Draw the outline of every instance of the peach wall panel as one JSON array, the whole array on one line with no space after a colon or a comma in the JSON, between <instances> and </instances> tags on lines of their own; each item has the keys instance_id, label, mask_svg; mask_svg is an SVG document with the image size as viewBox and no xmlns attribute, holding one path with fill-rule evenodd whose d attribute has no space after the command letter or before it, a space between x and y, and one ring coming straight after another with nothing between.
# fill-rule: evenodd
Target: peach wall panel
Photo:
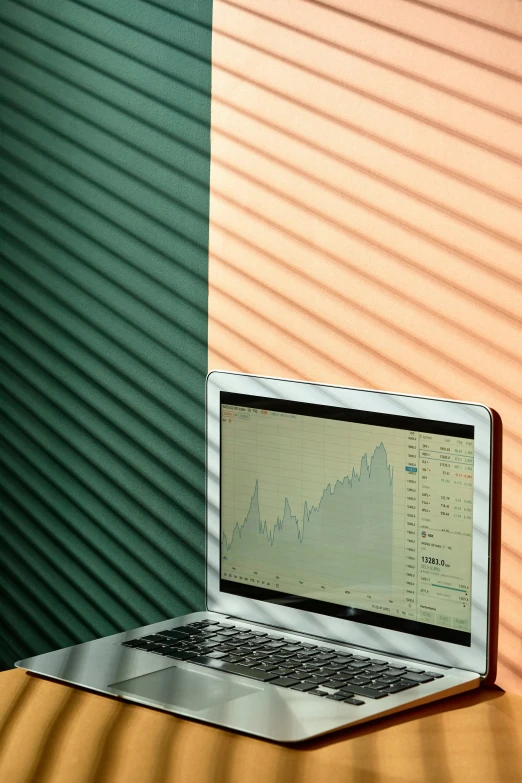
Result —
<instances>
[{"instance_id":1,"label":"peach wall panel","mask_svg":"<svg viewBox=\"0 0 522 783\"><path fill-rule=\"evenodd\" d=\"M504 420L504 496L499 685L522 693L522 589L516 579L522 562L522 179L522 4L517 0L499 0L497 18L487 0L389 0L366 4L356 0L263 0L215 0L213 29L212 126L209 275L209 366L352 385L481 401L497 409Z\"/></svg>"}]
</instances>

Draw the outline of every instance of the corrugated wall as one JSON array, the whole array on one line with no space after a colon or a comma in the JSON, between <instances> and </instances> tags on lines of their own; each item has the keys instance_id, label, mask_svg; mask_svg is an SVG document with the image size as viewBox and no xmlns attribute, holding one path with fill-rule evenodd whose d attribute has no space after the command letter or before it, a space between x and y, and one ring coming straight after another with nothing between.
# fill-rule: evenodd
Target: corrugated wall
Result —
<instances>
[{"instance_id":1,"label":"corrugated wall","mask_svg":"<svg viewBox=\"0 0 522 783\"><path fill-rule=\"evenodd\" d=\"M111 0L1 0L0 13L1 252L2 291L1 450L3 493L0 554L0 665L10 667L16 659L203 607L204 599L204 379L207 367L207 266L210 98L211 0Z\"/></svg>"}]
</instances>

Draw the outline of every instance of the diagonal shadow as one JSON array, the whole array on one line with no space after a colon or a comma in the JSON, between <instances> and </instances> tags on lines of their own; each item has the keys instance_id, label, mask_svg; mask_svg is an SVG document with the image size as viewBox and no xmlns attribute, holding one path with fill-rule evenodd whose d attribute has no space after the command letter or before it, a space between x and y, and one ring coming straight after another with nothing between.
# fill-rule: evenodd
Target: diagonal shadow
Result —
<instances>
[{"instance_id":1,"label":"diagonal shadow","mask_svg":"<svg viewBox=\"0 0 522 783\"><path fill-rule=\"evenodd\" d=\"M50 558L47 552L27 535L24 529L20 526L16 530L15 536L10 531L9 540L6 535L0 537L5 555L5 563L6 573L15 578L19 572L23 571L27 574L31 574L34 583L21 579L23 591L29 594L33 592L33 583L35 591L41 590L43 596L46 590L53 596L55 605L63 604L79 626L82 635L87 631L94 638L99 632L99 627L91 621L90 616L76 606L68 597L68 593L72 590L76 592L102 616L113 627L113 621L102 605L99 610L86 591L69 576L59 561L55 562ZM65 621L65 627L72 636L76 642L80 641L78 636ZM42 575L46 572L54 572L54 579L46 578ZM61 579L59 589L55 584L57 574ZM47 605L48 613L53 614L52 605ZM12 545L15 540L17 546ZM38 582L42 584L38 589Z\"/></svg>"},{"instance_id":2,"label":"diagonal shadow","mask_svg":"<svg viewBox=\"0 0 522 783\"><path fill-rule=\"evenodd\" d=\"M142 510L141 514L128 515L122 519L133 528L161 557L168 565L168 557L163 548L166 542L165 537L171 538L173 544L179 544L179 540L183 539L183 545L190 555L192 559L201 560L203 556L193 540L193 535L189 537L181 526L176 529L176 533L165 525L164 520L136 498L131 498L132 505ZM119 483L115 483L110 492L105 498L102 493L103 483L111 483L105 473L97 476L94 489L87 484L88 491L99 497L103 503L113 510L126 505L118 503L114 495L114 489L120 489ZM67 472L71 470L66 460L57 455L62 454L64 450L63 446L54 452L55 460ZM34 425L34 421L41 421L40 417L33 414L33 425L28 436L40 446L38 432ZM140 515L149 521L149 526L138 527ZM186 574L189 581L195 580L191 568ZM18 420L15 424L24 431L24 425ZM81 455L82 461L89 464L89 458ZM184 563L180 565L182 571L188 568L188 564ZM89 482L88 476L82 480ZM155 524L152 528L150 524L152 520ZM65 440L66 445L70 448L70 444ZM96 467L94 463L91 463L92 467ZM163 546L158 545L160 540ZM198 526L200 521L196 519ZM122 494L126 494L124 489Z\"/></svg>"},{"instance_id":3,"label":"diagonal shadow","mask_svg":"<svg viewBox=\"0 0 522 783\"><path fill-rule=\"evenodd\" d=\"M520 165L522 161L521 157L491 143L485 141L469 133L465 133L442 122L420 113L356 86L356 83L329 75L324 70L319 71L265 47L255 44L251 40L247 41L226 31L214 25L214 32L225 38L262 54L270 59L286 65L305 74L322 79L327 83L384 107L426 126L442 132L452 137L473 145L509 161ZM238 7L235 2L221 1L228 5ZM222 66L217 66L219 70Z\"/></svg>"},{"instance_id":4,"label":"diagonal shadow","mask_svg":"<svg viewBox=\"0 0 522 783\"><path fill-rule=\"evenodd\" d=\"M174 593L183 604L187 606L187 599L164 575L153 570L150 562L130 548L123 537L119 538L108 529L103 529L98 521L93 515L89 517L85 511L78 507L82 517L101 530L114 543L119 553L119 557L111 557L109 553L92 541L88 533L89 527L73 527L68 517L63 514L58 506L51 505L42 494L36 484L23 481L17 476L13 474L10 481L15 485L20 485L26 494L20 493L14 498L7 488L6 492L11 498L11 502L21 510L25 525L29 519L33 527L45 534L64 555L98 583L103 583L103 591L130 616L130 622L136 622L138 626L149 622L151 609L162 616L171 608L156 597L157 592ZM76 537L87 547L91 549L97 560L109 567L110 573L118 575L124 584L130 587L146 602L148 606L137 606L135 598L127 599L110 580L104 579L91 561L83 560L68 541L72 543L70 535L64 535L64 531L72 533ZM149 582L154 585L154 589L144 593L140 571L148 572ZM44 513L35 513L31 508L27 498L36 495ZM122 554L135 561L134 568L129 572L121 562ZM107 617L114 623L114 612ZM5 464L6 475L11 471ZM47 519L52 519L52 524L47 524ZM32 469L38 473L38 469L31 465ZM66 496L73 507L75 504ZM103 611L103 607L98 607L99 611ZM46 481L52 482L45 476Z\"/></svg>"},{"instance_id":5,"label":"diagonal shadow","mask_svg":"<svg viewBox=\"0 0 522 783\"><path fill-rule=\"evenodd\" d=\"M402 259L401 258L401 260L402 260Z\"/></svg>"},{"instance_id":6,"label":"diagonal shadow","mask_svg":"<svg viewBox=\"0 0 522 783\"><path fill-rule=\"evenodd\" d=\"M426 160L425 163L433 168L441 167L432 161ZM505 195L499 192L495 192L495 195L500 198L502 198L505 200L510 198ZM411 151L410 151L404 147L403 153L412 157ZM380 142L388 146L390 146L388 142L385 138L381 138ZM483 183L475 183L476 186L484 190ZM336 124L343 123L337 118L331 118L338 123ZM221 69L226 72L230 72L234 76L235 72L225 69ZM313 109L314 113L319 114L321 113L317 109ZM274 94L278 94L272 87L271 92ZM291 101L291 97L282 95L288 100ZM59 79L64 80L63 74L58 77ZM73 83L73 87L78 88L77 84ZM449 169L447 174L451 176L451 172ZM365 132L361 134L368 136L368 133ZM462 179L462 175L460 174L457 176ZM347 123L344 123L346 127L349 127ZM38 67L41 67L39 63L38 62ZM452 173L456 176L455 172ZM254 84L256 82L250 82ZM355 129L358 133L357 129ZM213 99L216 100L216 98Z\"/></svg>"},{"instance_id":7,"label":"diagonal shadow","mask_svg":"<svg viewBox=\"0 0 522 783\"><path fill-rule=\"evenodd\" d=\"M432 1L427 2L424 0L404 0L402 1L431 11L436 10L441 14L450 18L465 22L474 26L499 34L516 41L522 41L522 36L515 33L507 28L498 26L469 15L461 13Z\"/></svg>"},{"instance_id":8,"label":"diagonal shadow","mask_svg":"<svg viewBox=\"0 0 522 783\"><path fill-rule=\"evenodd\" d=\"M125 434L142 447L144 438L148 440L147 449L152 453L158 452L156 458L170 468L175 431L172 423L170 437L166 436L165 432L155 420L142 411L131 405L122 397L112 391L107 385L108 379L102 379L83 363L73 361L73 357L68 356L66 351L56 349L53 344L25 322L1 308L6 325L6 341L25 346L30 355L34 357L35 348L29 341L33 340L46 350L53 358L53 367L62 365L70 369L78 383L83 382L89 390L86 401L82 386L74 393L88 403L94 399L103 400L107 410L105 399L109 400L109 409L113 414L103 413L102 407L95 410L115 427L122 429L117 422L121 416L116 416L115 411L121 411L127 424L131 419L134 424L133 434L129 435L125 429ZM204 465L204 459L200 459L181 442L175 446L183 455L190 470L200 470ZM182 481L187 481L196 488L200 485L189 478L174 465L173 470ZM182 410L177 418L178 422L187 423L189 432L193 429L193 420L186 417ZM46 367L50 374L56 375L52 368ZM151 433L155 439L154 447L150 441ZM159 451L158 440L163 448ZM200 437L200 433L196 431L195 436ZM168 411L170 418L173 411ZM66 384L70 390L74 388ZM89 354L88 348L83 349ZM138 438L141 433L142 441ZM165 456L160 456L162 451Z\"/></svg>"},{"instance_id":9,"label":"diagonal shadow","mask_svg":"<svg viewBox=\"0 0 522 783\"><path fill-rule=\"evenodd\" d=\"M368 310L359 304L331 290L330 286L326 286L302 272L298 272L299 276L306 278L318 289L326 289L328 293L341 299L352 308L361 312L432 353L457 367L460 371L473 376L495 389L504 396L508 397L518 404L522 403L522 396L495 383L490 377L486 377L466 366L454 358L431 346L392 324L382 317ZM407 372L410 376L437 391L438 396L444 396L443 392L432 381L419 376L392 359L389 354L383 354L367 343L351 334L349 335L314 312L314 320L321 324L347 341L363 347L381 360L397 369ZM222 256L213 253L214 257L222 264L232 269L235 275L251 281L261 288L267 287L253 275L236 266ZM257 253L261 253L279 265L288 269L296 274L295 269L279 258L275 258L269 253L253 243L240 237L241 243L252 247ZM276 297L289 306L304 313L310 312L296 301L281 293L268 288L272 296ZM234 297L231 292L222 290L222 294L256 314L259 318L264 319L263 315L241 300ZM289 235L298 242L302 242L299 236L291 233L263 217L265 223ZM343 262L323 249L317 247L316 249L324 256L348 266ZM234 202L234 206L257 217L257 213ZM365 272L357 268L352 270L358 275L366 277ZM397 293L394 289L379 281L379 286ZM291 333L287 334L295 339L299 339L306 344L311 345L302 339L296 337ZM316 348L319 354L331 360L329 356ZM402 298L408 301L409 297L405 294ZM282 324L277 324L278 329L283 329ZM214 281L211 287L218 288Z\"/></svg>"},{"instance_id":10,"label":"diagonal shadow","mask_svg":"<svg viewBox=\"0 0 522 783\"><path fill-rule=\"evenodd\" d=\"M114 608L110 610L100 603L94 604L91 590L84 586L82 578L72 579L62 563L69 561L78 569L78 573L87 575L88 581L100 585L104 580L89 561L81 559L72 547L66 545L59 534L54 528L57 522L66 525L60 513L40 499L45 516L53 516L53 525L48 526L23 503L6 488L6 507L10 503L12 518L20 517L20 523L16 529L16 535L29 542L28 551L32 548L53 567L57 569L74 590L81 594L85 601L93 603L97 612L104 618L108 626L116 631ZM96 557L110 567L112 574L116 574L139 594L141 586L137 578L127 574L117 561L110 559L104 551L91 542L87 535L79 533L71 527L71 531L77 535L86 544L90 544ZM148 618L143 614L143 608L138 608L134 602L125 602L120 592L107 580L103 587L105 597L110 599L123 608L130 622L135 622L137 626L145 624ZM153 594L145 596L153 611L165 612L166 607L159 603ZM14 474L10 477L11 483L16 484L16 478ZM94 636L99 634L99 626L93 629ZM23 489L27 490L27 484L19 482ZM31 485L33 493L38 494L37 490ZM53 560L49 553L54 551ZM26 530L32 531L30 537ZM124 542L121 549L125 549Z\"/></svg>"},{"instance_id":11,"label":"diagonal shadow","mask_svg":"<svg viewBox=\"0 0 522 783\"><path fill-rule=\"evenodd\" d=\"M379 208L369 202L355 196L344 189L337 188L307 173L307 179L315 182L321 186L327 188L329 192L334 192L343 197L348 198L353 202L396 224L409 232L413 232L422 238L461 257L465 260L477 264L490 274L496 275L505 279L510 279L518 281L518 279L507 273L494 268L491 264L477 257L465 252L460 248L434 235L420 229L411 223L399 218L395 215ZM217 131L222 135L262 156L279 164L303 177L304 172L280 158L245 142L232 134L224 131ZM33 121L44 127L51 128L52 132L57 132L48 125L16 105L16 110L29 117ZM227 161L217 158L220 164L239 174L245 175L244 173L230 165ZM167 195L170 200L172 194L167 194L154 187L149 183L145 183L147 188L151 187L162 195ZM76 146L87 150L89 154L94 154L98 157L97 153L93 153L84 146L68 140ZM36 147L40 149L48 157L50 152L36 143ZM35 147L34 139L25 138L28 143ZM513 244L518 250L522 245L514 243L510 241L509 244ZM85 177L85 171L76 170L81 176ZM61 163L61 159L51 155L51 157ZM87 177L90 181L99 186L98 182ZM17 136L23 138L25 134L20 134L18 129ZM194 210L194 214L205 216L201 213ZM113 169L113 163L109 163Z\"/></svg>"},{"instance_id":12,"label":"diagonal shadow","mask_svg":"<svg viewBox=\"0 0 522 783\"><path fill-rule=\"evenodd\" d=\"M519 76L511 72L468 56L453 49L447 48L420 37L407 33L399 28L384 24L365 16L351 12L338 6L319 0L303 0L305 3L328 9L331 12L363 23L371 27L400 37L405 40L411 41L424 47L431 50L448 54L458 60L469 63L483 69L500 75L515 82L521 82L522 80Z\"/></svg>"},{"instance_id":13,"label":"diagonal shadow","mask_svg":"<svg viewBox=\"0 0 522 783\"><path fill-rule=\"evenodd\" d=\"M218 100L215 96L214 98L214 101ZM170 44L169 43L169 45L170 45ZM69 56L70 56L70 55L69 54Z\"/></svg>"},{"instance_id":14,"label":"diagonal shadow","mask_svg":"<svg viewBox=\"0 0 522 783\"><path fill-rule=\"evenodd\" d=\"M152 475L149 480L165 495L175 497L181 488L188 496L190 505L200 496L200 481L190 478L173 463L174 456L172 446L161 454L150 443L150 430L140 439L134 431L128 432L129 421L126 417L126 429L98 403L94 405L92 401L94 390L91 385L87 394L82 390L81 385L83 373L76 370L69 362L65 363L57 351L20 322L20 330L18 334L9 329L8 322L5 337L6 347L11 350L10 365L17 372L24 375L24 363L31 367L31 376L38 367L40 389L45 397L55 404L75 411L74 417L79 425L90 432L93 428L92 422L95 418L95 428L101 442L128 463L135 470L137 461L140 466L139 470L145 475L145 466ZM201 471L202 465L185 453L190 469ZM137 445L142 451L138 459L133 453ZM67 376L69 368L74 371L72 384ZM17 319L8 315L13 324L17 326ZM122 456L122 451L126 451L132 458ZM67 405L67 394L70 398L71 406ZM56 388L60 389L58 401ZM24 332L31 341L24 339Z\"/></svg>"},{"instance_id":15,"label":"diagonal shadow","mask_svg":"<svg viewBox=\"0 0 522 783\"><path fill-rule=\"evenodd\" d=\"M193 499L181 502L178 495L159 486L143 471L134 467L128 456L120 454L110 445L104 443L102 437L97 441L91 430L79 421L74 412L74 406L66 409L61 401L53 400L40 386L36 386L33 378L27 377L27 372L24 368L9 366L7 370L12 384L6 390L12 398L23 404L23 400L35 395L38 400L46 403L47 422L46 426L53 428L50 422L55 421L54 431L66 442L72 443L57 424L60 420L74 431L80 435L79 442L84 444L82 450L76 443L73 447L83 458L90 460L88 454L103 456L106 464L111 463L122 468L127 477L134 475L134 482L138 487L142 476L153 490L155 507L163 505L165 501L185 516L191 517L193 522L198 523L198 517L192 508L199 499L199 493L195 494L194 487L187 483L184 488L185 493L190 490ZM134 484L130 482L124 492L140 504L144 502L140 499L140 490L136 488L128 489ZM112 480L120 485L124 483L121 477L117 479ZM116 468L115 475L122 474Z\"/></svg>"},{"instance_id":16,"label":"diagonal shadow","mask_svg":"<svg viewBox=\"0 0 522 783\"><path fill-rule=\"evenodd\" d=\"M447 85L421 76L417 73L399 67L387 60L378 58L378 52L373 56L368 55L367 53L330 39L299 25L299 19L292 25L263 12L262 7L254 9L240 6L233 2L221 0L223 4L238 8L245 13L270 22L293 33L297 32L309 39L327 45L333 49L374 65L378 66L421 85L458 99L466 103L486 110L499 116L516 122L522 119L522 114L516 114L470 95L451 88ZM506 30L505 34L510 35Z\"/></svg>"}]
</instances>

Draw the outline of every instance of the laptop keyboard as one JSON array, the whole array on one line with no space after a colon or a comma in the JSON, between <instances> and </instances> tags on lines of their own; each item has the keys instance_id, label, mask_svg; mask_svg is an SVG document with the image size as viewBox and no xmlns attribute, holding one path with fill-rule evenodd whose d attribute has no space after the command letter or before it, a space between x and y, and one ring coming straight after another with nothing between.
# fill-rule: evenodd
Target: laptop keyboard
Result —
<instances>
[{"instance_id":1,"label":"laptop keyboard","mask_svg":"<svg viewBox=\"0 0 522 783\"><path fill-rule=\"evenodd\" d=\"M242 676L262 682L357 706L364 705L365 699L376 700L407 690L443 677L442 674L404 665L308 643L295 642L288 638L261 630L250 630L227 623L204 620L121 643L125 646L204 666L216 670Z\"/></svg>"}]
</instances>

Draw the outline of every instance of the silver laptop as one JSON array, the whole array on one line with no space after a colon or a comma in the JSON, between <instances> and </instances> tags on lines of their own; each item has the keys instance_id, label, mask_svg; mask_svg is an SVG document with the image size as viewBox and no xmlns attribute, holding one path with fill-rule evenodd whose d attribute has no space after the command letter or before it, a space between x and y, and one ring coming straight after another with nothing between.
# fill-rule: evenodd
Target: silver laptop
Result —
<instances>
[{"instance_id":1,"label":"silver laptop","mask_svg":"<svg viewBox=\"0 0 522 783\"><path fill-rule=\"evenodd\" d=\"M90 690L275 741L297 742L475 688L492 672L495 651L491 609L491 522L495 507L493 444L500 434L500 422L490 409L478 404L215 371L207 379L207 540L206 610L20 661L18 667Z\"/></svg>"}]
</instances>

